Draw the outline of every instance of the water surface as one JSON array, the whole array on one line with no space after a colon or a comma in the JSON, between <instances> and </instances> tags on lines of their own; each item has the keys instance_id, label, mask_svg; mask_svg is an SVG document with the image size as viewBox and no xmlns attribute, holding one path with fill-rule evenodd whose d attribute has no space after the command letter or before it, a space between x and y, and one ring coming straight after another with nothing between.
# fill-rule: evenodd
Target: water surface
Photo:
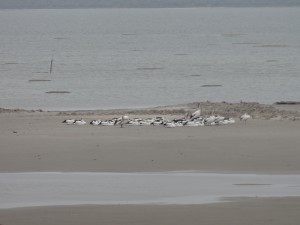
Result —
<instances>
[{"instance_id":1,"label":"water surface","mask_svg":"<svg viewBox=\"0 0 300 225\"><path fill-rule=\"evenodd\" d=\"M88 109L131 108L192 102L197 101L256 101L264 103L271 103L283 100L299 100L300 92L300 8L205 8L183 9L77 9L43 10L0 10L0 107L35 109ZM28 82L28 80L50 80L52 82ZM52 55L53 57L53 73L49 74ZM221 86L209 88L207 86L216 84ZM51 95L45 94L52 91L59 92ZM71 94L59 94L66 91Z\"/></svg>"},{"instance_id":2,"label":"water surface","mask_svg":"<svg viewBox=\"0 0 300 225\"><path fill-rule=\"evenodd\" d=\"M136 173L0 173L0 209L21 207L38 206L65 205L96 204L150 204L154 205L163 204L202 204L222 201L223 197L275 197L300 196L300 175L267 175L245 174L222 174L190 172L185 172Z\"/></svg>"}]
</instances>

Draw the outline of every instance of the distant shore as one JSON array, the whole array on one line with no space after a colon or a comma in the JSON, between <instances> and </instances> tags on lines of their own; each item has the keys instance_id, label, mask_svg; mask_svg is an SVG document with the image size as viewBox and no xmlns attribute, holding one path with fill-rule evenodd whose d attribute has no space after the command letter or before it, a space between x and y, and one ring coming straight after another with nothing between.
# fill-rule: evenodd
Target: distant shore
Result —
<instances>
[{"instance_id":1,"label":"distant shore","mask_svg":"<svg viewBox=\"0 0 300 225\"><path fill-rule=\"evenodd\" d=\"M64 116L92 116L98 116L122 115L126 114L136 116L142 116L161 115L178 116L183 115L188 112L193 112L193 110L201 109L203 115L210 115L215 114L224 116L237 118L244 113L248 113L255 119L277 119L300 120L300 105L296 102L287 102L276 104L262 104L254 102L242 102L238 103L218 102L198 102L183 104L163 106L135 109L111 109L107 110L103 109L87 110L78 110L48 111L40 110L11 109L1 108L0 106L0 113L37 113L50 114Z\"/></svg>"}]
</instances>

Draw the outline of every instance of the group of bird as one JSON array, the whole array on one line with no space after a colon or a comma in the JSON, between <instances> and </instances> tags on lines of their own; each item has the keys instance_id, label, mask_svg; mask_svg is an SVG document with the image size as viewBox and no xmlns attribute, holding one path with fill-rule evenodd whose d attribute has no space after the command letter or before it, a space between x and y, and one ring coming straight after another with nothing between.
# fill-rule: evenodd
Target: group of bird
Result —
<instances>
[{"instance_id":1,"label":"group of bird","mask_svg":"<svg viewBox=\"0 0 300 225\"><path fill-rule=\"evenodd\" d=\"M206 126L223 125L232 124L236 122L233 118L225 117L217 115L213 115L206 117L201 116L201 111L200 109L192 113L187 113L185 117L178 119L173 119L171 120L164 117L159 117L147 119L135 118L131 119L127 116L122 116L118 118L113 118L109 120L92 120L89 124L96 126L112 126L119 125L122 129L125 125L128 126L147 126L145 125L162 126L168 128L183 127L183 126L187 127ZM67 119L62 122L68 125L83 125L88 124L82 119L78 120L74 119ZM240 117L240 121L246 122L251 116L246 113Z\"/></svg>"}]
</instances>

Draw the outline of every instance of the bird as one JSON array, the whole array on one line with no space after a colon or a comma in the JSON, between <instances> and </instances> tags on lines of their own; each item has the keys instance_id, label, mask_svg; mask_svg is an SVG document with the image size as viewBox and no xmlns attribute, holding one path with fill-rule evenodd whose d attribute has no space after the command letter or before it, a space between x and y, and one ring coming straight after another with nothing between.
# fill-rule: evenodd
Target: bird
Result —
<instances>
[{"instance_id":1,"label":"bird","mask_svg":"<svg viewBox=\"0 0 300 225\"><path fill-rule=\"evenodd\" d=\"M101 120L93 120L89 123L92 125L100 125L101 124Z\"/></svg>"},{"instance_id":2,"label":"bird","mask_svg":"<svg viewBox=\"0 0 300 225\"><path fill-rule=\"evenodd\" d=\"M151 125L156 126L163 125L163 120L159 119L155 119L151 124Z\"/></svg>"},{"instance_id":3,"label":"bird","mask_svg":"<svg viewBox=\"0 0 300 225\"><path fill-rule=\"evenodd\" d=\"M240 121L244 121L244 122L246 125L246 121L250 118L252 117L246 113L244 114L240 117Z\"/></svg>"},{"instance_id":4,"label":"bird","mask_svg":"<svg viewBox=\"0 0 300 225\"><path fill-rule=\"evenodd\" d=\"M200 117L201 113L201 109L198 109L198 110L191 114L191 120L192 120L196 118Z\"/></svg>"},{"instance_id":5,"label":"bird","mask_svg":"<svg viewBox=\"0 0 300 225\"><path fill-rule=\"evenodd\" d=\"M191 121L187 121L183 123L183 126L192 127L196 126L200 126L200 122Z\"/></svg>"},{"instance_id":6,"label":"bird","mask_svg":"<svg viewBox=\"0 0 300 225\"><path fill-rule=\"evenodd\" d=\"M216 125L214 124L215 122L216 117L212 115L212 116L209 117L205 119L204 120L205 125Z\"/></svg>"},{"instance_id":7,"label":"bird","mask_svg":"<svg viewBox=\"0 0 300 225\"><path fill-rule=\"evenodd\" d=\"M100 121L102 122L98 125L105 126L111 126L115 125L115 120L106 120L104 121Z\"/></svg>"},{"instance_id":8,"label":"bird","mask_svg":"<svg viewBox=\"0 0 300 225\"><path fill-rule=\"evenodd\" d=\"M225 117L219 115L215 117L215 121L214 122L219 125L219 124L223 124L223 123L225 119Z\"/></svg>"},{"instance_id":9,"label":"bird","mask_svg":"<svg viewBox=\"0 0 300 225\"><path fill-rule=\"evenodd\" d=\"M165 122L164 127L169 128L175 128L176 126L174 122Z\"/></svg>"},{"instance_id":10,"label":"bird","mask_svg":"<svg viewBox=\"0 0 300 225\"><path fill-rule=\"evenodd\" d=\"M75 120L74 123L76 125L84 125L87 123L82 119L78 120Z\"/></svg>"},{"instance_id":11,"label":"bird","mask_svg":"<svg viewBox=\"0 0 300 225\"><path fill-rule=\"evenodd\" d=\"M195 116L193 118L191 112L189 119L183 118L169 120L164 117L148 118L149 119L135 118L129 119L129 117L125 115L118 118L115 118L108 120L103 121L99 120L93 120L89 123L92 125L110 126L117 125L121 125L122 129L124 125L133 126L145 126L149 125L158 126L163 126L169 128L186 126L187 127L206 126L223 125L232 124L236 121L232 118L212 114L211 116L207 117L202 117L200 108L192 114ZM84 122L80 122L80 120L66 120L62 123L75 124L85 124ZM245 121L251 117L247 114L244 114L240 119L241 121Z\"/></svg>"},{"instance_id":12,"label":"bird","mask_svg":"<svg viewBox=\"0 0 300 225\"><path fill-rule=\"evenodd\" d=\"M76 119L67 119L62 122L63 123L64 123L68 125L74 124L75 120Z\"/></svg>"},{"instance_id":13,"label":"bird","mask_svg":"<svg viewBox=\"0 0 300 225\"><path fill-rule=\"evenodd\" d=\"M129 117L125 115L125 116L120 117L117 121L116 119L115 125L118 124L121 126L122 129L124 125L128 123L129 119Z\"/></svg>"}]
</instances>

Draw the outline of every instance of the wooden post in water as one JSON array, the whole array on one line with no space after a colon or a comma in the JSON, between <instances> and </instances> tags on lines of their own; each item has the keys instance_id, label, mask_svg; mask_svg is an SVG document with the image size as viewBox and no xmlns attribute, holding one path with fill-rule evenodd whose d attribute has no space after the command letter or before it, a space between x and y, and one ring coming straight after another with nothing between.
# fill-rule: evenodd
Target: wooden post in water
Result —
<instances>
[{"instance_id":1,"label":"wooden post in water","mask_svg":"<svg viewBox=\"0 0 300 225\"><path fill-rule=\"evenodd\" d=\"M51 60L50 67L50 75L52 73L53 61L53 55Z\"/></svg>"}]
</instances>

